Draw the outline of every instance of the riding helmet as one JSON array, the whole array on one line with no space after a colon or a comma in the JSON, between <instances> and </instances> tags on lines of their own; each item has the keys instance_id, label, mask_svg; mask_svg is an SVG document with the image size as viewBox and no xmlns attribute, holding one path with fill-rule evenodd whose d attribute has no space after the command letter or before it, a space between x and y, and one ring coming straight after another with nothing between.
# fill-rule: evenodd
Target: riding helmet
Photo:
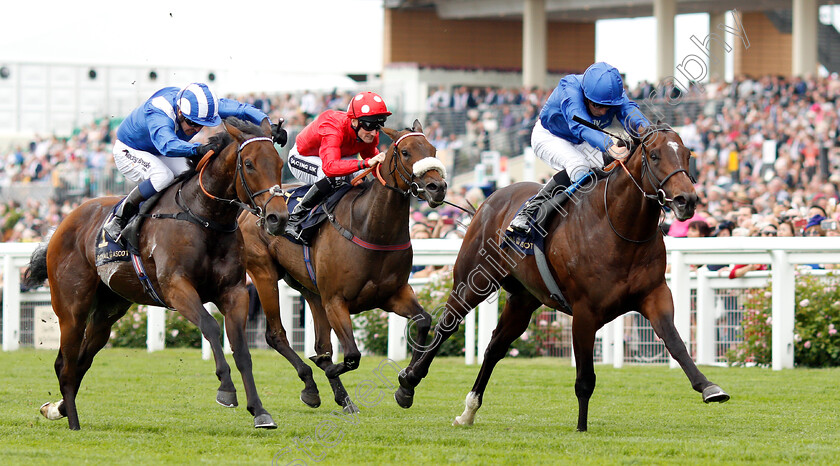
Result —
<instances>
[{"instance_id":1,"label":"riding helmet","mask_svg":"<svg viewBox=\"0 0 840 466\"><path fill-rule=\"evenodd\" d=\"M609 106L621 105L625 97L622 79L617 69L604 62L597 62L587 68L583 75L582 84L584 94L587 99L597 104Z\"/></svg>"},{"instance_id":2,"label":"riding helmet","mask_svg":"<svg viewBox=\"0 0 840 466\"><path fill-rule=\"evenodd\" d=\"M347 113L350 118L363 120L367 121L376 122L383 125L387 117L391 114L381 96L373 92L367 91L359 93L352 98L348 107Z\"/></svg>"},{"instance_id":3,"label":"riding helmet","mask_svg":"<svg viewBox=\"0 0 840 466\"><path fill-rule=\"evenodd\" d=\"M202 83L192 83L179 91L176 100L177 104L185 118L195 123L205 126L216 126L221 123L221 119L218 113L219 100L206 84Z\"/></svg>"}]
</instances>

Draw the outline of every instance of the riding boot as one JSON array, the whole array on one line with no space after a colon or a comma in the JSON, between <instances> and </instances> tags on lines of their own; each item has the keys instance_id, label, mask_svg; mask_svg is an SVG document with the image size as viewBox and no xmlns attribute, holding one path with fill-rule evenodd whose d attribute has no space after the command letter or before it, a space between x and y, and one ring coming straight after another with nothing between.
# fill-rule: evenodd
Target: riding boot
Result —
<instances>
[{"instance_id":1,"label":"riding boot","mask_svg":"<svg viewBox=\"0 0 840 466\"><path fill-rule=\"evenodd\" d=\"M544 215L538 215L540 208L544 203L569 186L570 182L568 176L564 170L554 175L542 188L534 198L532 198L510 223L509 230L524 234L530 233L532 225L535 221L541 226L548 222L550 212L545 212Z\"/></svg>"},{"instance_id":2,"label":"riding boot","mask_svg":"<svg viewBox=\"0 0 840 466\"><path fill-rule=\"evenodd\" d=\"M129 220L139 212L139 204L145 199L140 191L139 187L134 187L132 191L127 195L125 199L120 205L114 215L103 227L106 233L115 241L119 241L122 231L126 226Z\"/></svg>"},{"instance_id":3,"label":"riding boot","mask_svg":"<svg viewBox=\"0 0 840 466\"><path fill-rule=\"evenodd\" d=\"M289 216L285 230L285 234L298 239L300 238L302 222L307 218L311 210L313 209L326 199L333 191L333 186L327 177L315 183L311 187L296 206Z\"/></svg>"}]
</instances>

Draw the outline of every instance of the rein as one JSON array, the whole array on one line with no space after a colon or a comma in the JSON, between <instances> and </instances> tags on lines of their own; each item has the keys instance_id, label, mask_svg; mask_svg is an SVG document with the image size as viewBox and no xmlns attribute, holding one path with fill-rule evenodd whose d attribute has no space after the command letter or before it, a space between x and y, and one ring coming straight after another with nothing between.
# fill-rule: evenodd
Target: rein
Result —
<instances>
[{"instance_id":1,"label":"rein","mask_svg":"<svg viewBox=\"0 0 840 466\"><path fill-rule=\"evenodd\" d=\"M685 173L694 184L694 181L687 170L681 166L666 176L660 181L653 173L649 165L648 156L645 143L646 139L660 130L674 131L669 125L653 127L641 140L638 149L623 159L616 159L633 183L645 199L657 202L661 211L665 211L666 203L674 201L668 197L664 190L665 183L672 177L680 173ZM641 184L631 173L626 166L624 162L636 152L640 150L642 159L642 172L640 176L648 181L656 190L655 194L651 194L646 192ZM636 240L626 237L617 231L610 218L608 208L607 194L610 178L608 176L604 192L605 214L607 218L609 226L616 235L622 239L629 242L639 244L648 242L654 239L662 230L658 227L650 237L644 240Z\"/></svg>"},{"instance_id":2,"label":"rein","mask_svg":"<svg viewBox=\"0 0 840 466\"><path fill-rule=\"evenodd\" d=\"M256 192L252 192L244 176L243 164L241 154L244 147L253 142L260 141L274 142L270 137L255 137L246 140L239 145L236 152L237 157L236 176L239 180L249 200L248 205L238 199L227 199L218 197L208 192L203 183L203 174L209 163L211 153L206 154L199 163L200 168L199 177L199 184L203 193L211 199L236 205L241 209L245 210L258 217L258 225L261 225L265 220L265 208L270 201L275 197L282 196L284 191L277 185ZM270 194L269 198L264 202L262 206L257 205L255 198L260 195L267 192Z\"/></svg>"}]
</instances>

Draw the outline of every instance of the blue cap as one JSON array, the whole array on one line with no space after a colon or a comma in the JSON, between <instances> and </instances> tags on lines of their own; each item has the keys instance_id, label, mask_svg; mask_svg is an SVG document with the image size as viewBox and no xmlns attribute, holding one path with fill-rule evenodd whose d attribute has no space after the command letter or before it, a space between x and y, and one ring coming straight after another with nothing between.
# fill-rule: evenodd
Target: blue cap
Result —
<instances>
[{"instance_id":1,"label":"blue cap","mask_svg":"<svg viewBox=\"0 0 840 466\"><path fill-rule=\"evenodd\" d=\"M593 102L601 105L614 106L622 104L626 98L623 86L623 81L617 69L604 62L598 62L588 67L583 76L582 83L583 91L586 98Z\"/></svg>"},{"instance_id":2,"label":"blue cap","mask_svg":"<svg viewBox=\"0 0 840 466\"><path fill-rule=\"evenodd\" d=\"M202 83L191 83L180 91L177 96L176 101L178 106L185 118L195 123L205 126L216 126L221 123L221 119L218 113L219 100L206 84Z\"/></svg>"}]
</instances>

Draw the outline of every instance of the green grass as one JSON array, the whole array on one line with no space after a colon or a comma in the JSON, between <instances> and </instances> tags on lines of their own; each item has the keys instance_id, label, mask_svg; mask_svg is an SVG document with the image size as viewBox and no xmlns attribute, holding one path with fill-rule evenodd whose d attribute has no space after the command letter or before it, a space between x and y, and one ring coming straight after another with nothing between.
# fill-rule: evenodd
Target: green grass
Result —
<instances>
[{"instance_id":1,"label":"green grass","mask_svg":"<svg viewBox=\"0 0 840 466\"><path fill-rule=\"evenodd\" d=\"M479 368L465 366L462 359L438 359L416 393L414 406L407 411L398 407L383 382L377 382L385 396L353 418L331 416L336 408L323 373L315 370L323 401L319 409L308 408L297 399L302 384L282 357L270 351L253 351L256 380L264 404L280 427L276 431L255 430L247 410L238 372L233 368L241 407L224 409L214 401L217 386L211 361L202 361L198 350L169 350L152 354L139 350L104 349L83 382L78 402L82 431L69 432L66 420L48 421L37 412L42 402L59 400L53 368L54 352L26 350L0 354L0 464L158 464L162 463L269 464L277 453L319 433L335 444L328 448L310 443L311 453L324 464L434 464L453 462L473 464L577 464L836 463L840 457L840 426L837 411L840 406L840 369L774 371L755 368L702 368L708 377L729 392L733 400L724 404L704 405L681 371L660 367L596 367L599 382L590 406L589 433L575 433L577 405L573 387L574 371L567 361L554 359L504 360L497 367L473 427L452 428L452 419L463 411L463 401ZM364 380L377 381L374 371L381 359L364 357L360 369L342 377L352 397ZM299 458L310 464L317 462L299 451L280 456L283 463ZM384 370L389 381L396 381L395 373Z\"/></svg>"}]
</instances>

